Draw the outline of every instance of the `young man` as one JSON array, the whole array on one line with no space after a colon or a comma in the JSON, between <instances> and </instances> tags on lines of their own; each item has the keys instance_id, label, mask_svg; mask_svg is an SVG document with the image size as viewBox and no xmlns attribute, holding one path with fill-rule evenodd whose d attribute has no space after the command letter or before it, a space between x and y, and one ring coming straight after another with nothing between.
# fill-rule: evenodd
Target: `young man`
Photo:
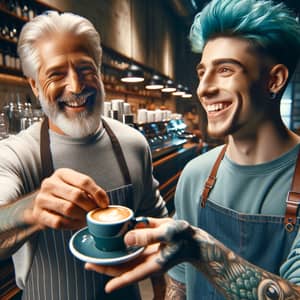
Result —
<instances>
[{"instance_id":1,"label":"young man","mask_svg":"<svg viewBox=\"0 0 300 300\"><path fill-rule=\"evenodd\" d=\"M300 268L299 247L300 243L298 210L299 196L299 178L292 184L295 168L300 147L300 138L285 126L280 115L280 99L296 67L300 53L300 25L283 4L276 4L270 1L242 0L212 0L195 18L190 35L193 49L201 53L201 59L197 69L199 79L198 96L207 114L209 135L217 137L227 137L227 147L220 146L196 158L187 165L178 183L175 200L176 219L183 219L192 225L179 221L152 221L152 226L157 228L131 232L126 238L128 244L145 244L161 241L160 247L155 243L135 263L133 272L125 273L111 282L107 287L108 291L158 270L165 270L184 260L193 264L180 264L169 271L170 280L167 289L167 299L250 299L300 299L300 290L297 286L300 282ZM127 270L130 266L118 269L97 267L89 264L87 268L105 272L115 276Z\"/></svg>"},{"instance_id":2,"label":"young man","mask_svg":"<svg viewBox=\"0 0 300 300\"><path fill-rule=\"evenodd\" d=\"M68 248L69 239L75 231L86 226L85 216L87 212L96 207L106 207L108 203L125 205L131 207L137 215L167 216L164 202L157 191L158 184L152 175L152 162L148 145L144 137L135 130L114 120L101 118L102 107L105 96L100 71L102 50L99 35L91 23L84 18L68 13L61 14L52 12L35 18L23 27L19 40L18 49L24 72L47 117L42 124L37 124L0 143L0 257L5 258L13 254L17 284L23 291L23 299L37 300L60 299L139 299L138 288L134 286L112 295L105 295L104 288L107 277L85 271L81 262L73 257Z\"/></svg>"}]
</instances>

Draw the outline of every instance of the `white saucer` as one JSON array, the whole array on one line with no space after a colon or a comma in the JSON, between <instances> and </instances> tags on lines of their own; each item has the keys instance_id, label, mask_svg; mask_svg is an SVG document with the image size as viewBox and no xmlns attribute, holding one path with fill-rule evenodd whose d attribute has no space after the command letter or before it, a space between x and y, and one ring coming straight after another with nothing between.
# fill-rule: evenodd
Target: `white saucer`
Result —
<instances>
[{"instance_id":1,"label":"white saucer","mask_svg":"<svg viewBox=\"0 0 300 300\"><path fill-rule=\"evenodd\" d=\"M95 243L93 237L89 233L87 227L85 227L74 234L71 238L69 242L69 246L70 250L74 256L83 261L86 262L104 265L114 265L123 263L129 261L133 259L143 252L144 247L129 247L121 251L113 251L109 252L100 250L95 247Z\"/></svg>"}]
</instances>

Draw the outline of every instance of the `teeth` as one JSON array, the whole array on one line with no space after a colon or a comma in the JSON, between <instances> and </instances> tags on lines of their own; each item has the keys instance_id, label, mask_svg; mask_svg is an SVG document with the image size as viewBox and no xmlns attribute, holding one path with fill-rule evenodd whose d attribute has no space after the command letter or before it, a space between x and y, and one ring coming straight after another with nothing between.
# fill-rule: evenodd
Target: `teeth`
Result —
<instances>
[{"instance_id":1,"label":"teeth","mask_svg":"<svg viewBox=\"0 0 300 300\"><path fill-rule=\"evenodd\" d=\"M78 107L83 105L86 101L86 97L82 97L78 99L76 100L78 101L74 101L66 102L65 104L71 107Z\"/></svg>"},{"instance_id":2,"label":"teeth","mask_svg":"<svg viewBox=\"0 0 300 300\"><path fill-rule=\"evenodd\" d=\"M207 105L207 111L210 112L214 112L219 111L223 109L224 109L230 105L228 104L222 103L219 103L215 104Z\"/></svg>"}]
</instances>

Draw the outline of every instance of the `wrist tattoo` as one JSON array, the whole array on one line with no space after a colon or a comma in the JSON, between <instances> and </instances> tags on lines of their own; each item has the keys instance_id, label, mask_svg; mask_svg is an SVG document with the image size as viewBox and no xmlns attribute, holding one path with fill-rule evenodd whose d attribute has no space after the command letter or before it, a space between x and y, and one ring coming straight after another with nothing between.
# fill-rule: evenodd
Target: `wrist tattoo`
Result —
<instances>
[{"instance_id":1,"label":"wrist tattoo","mask_svg":"<svg viewBox=\"0 0 300 300\"><path fill-rule=\"evenodd\" d=\"M167 284L165 300L182 300L186 299L186 288L185 284L182 283L171 278L172 277L167 277Z\"/></svg>"}]
</instances>

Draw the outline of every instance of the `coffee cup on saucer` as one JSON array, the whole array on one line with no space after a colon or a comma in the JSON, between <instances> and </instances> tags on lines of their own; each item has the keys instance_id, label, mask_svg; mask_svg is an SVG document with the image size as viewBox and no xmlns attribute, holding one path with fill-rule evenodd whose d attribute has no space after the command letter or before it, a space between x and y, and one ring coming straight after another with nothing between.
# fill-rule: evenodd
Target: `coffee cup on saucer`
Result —
<instances>
[{"instance_id":1,"label":"coffee cup on saucer","mask_svg":"<svg viewBox=\"0 0 300 300\"><path fill-rule=\"evenodd\" d=\"M106 208L97 208L89 212L86 217L89 232L94 239L96 248L102 251L120 251L125 249L126 247L123 240L126 233L130 230L134 228L137 224L142 223L148 226L148 219L145 217L134 217L134 212L129 208L124 206L116 205L110 205Z\"/></svg>"}]
</instances>

